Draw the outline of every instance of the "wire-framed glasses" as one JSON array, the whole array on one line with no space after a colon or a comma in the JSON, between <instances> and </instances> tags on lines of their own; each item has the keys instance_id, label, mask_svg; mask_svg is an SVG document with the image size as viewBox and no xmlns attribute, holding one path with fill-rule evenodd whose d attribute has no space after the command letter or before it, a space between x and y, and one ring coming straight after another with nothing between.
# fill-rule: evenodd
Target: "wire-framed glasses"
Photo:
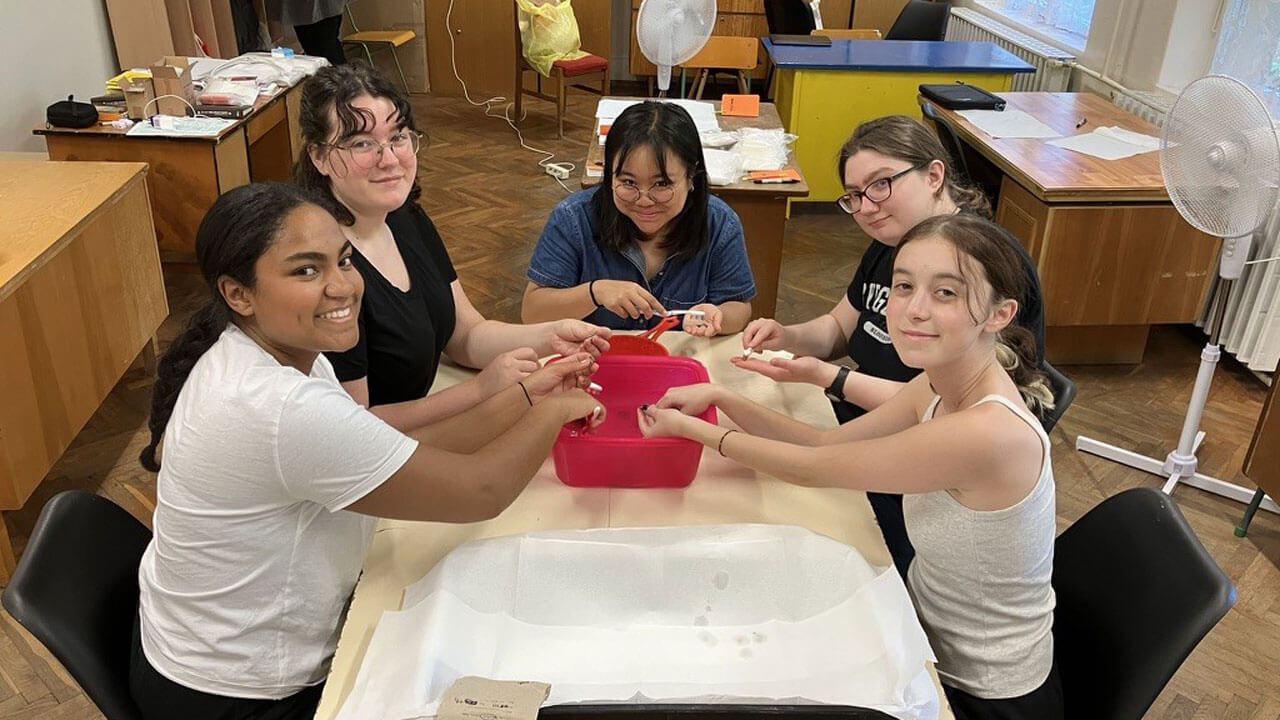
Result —
<instances>
[{"instance_id":1,"label":"wire-framed glasses","mask_svg":"<svg viewBox=\"0 0 1280 720\"><path fill-rule=\"evenodd\" d=\"M836 204L847 214L856 214L861 211L863 197L877 204L887 201L892 194L893 182L913 171L924 167L929 163L919 163L905 169L893 175L873 181L866 186L862 191L851 190L836 200Z\"/></svg>"},{"instance_id":2,"label":"wire-framed glasses","mask_svg":"<svg viewBox=\"0 0 1280 720\"><path fill-rule=\"evenodd\" d=\"M625 202L631 203L638 202L641 195L647 195L654 204L665 204L673 199L676 189L676 183L672 181L659 181L646 190L641 190L637 184L630 180L618 180L614 186L614 192L616 197Z\"/></svg>"},{"instance_id":3,"label":"wire-framed glasses","mask_svg":"<svg viewBox=\"0 0 1280 720\"><path fill-rule=\"evenodd\" d=\"M420 149L421 133L407 129L396 131L386 142L378 142L370 138L359 138L344 144L327 144L328 147L339 150L350 159L352 163L363 169L369 169L377 165L385 149L390 148L395 156L401 159L408 159L417 155Z\"/></svg>"}]
</instances>

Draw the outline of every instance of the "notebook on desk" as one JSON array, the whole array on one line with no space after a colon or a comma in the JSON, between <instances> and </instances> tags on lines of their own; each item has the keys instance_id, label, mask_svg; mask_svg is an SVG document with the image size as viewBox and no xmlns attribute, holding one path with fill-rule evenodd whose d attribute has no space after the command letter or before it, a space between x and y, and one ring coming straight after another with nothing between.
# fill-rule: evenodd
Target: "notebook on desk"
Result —
<instances>
[{"instance_id":1,"label":"notebook on desk","mask_svg":"<svg viewBox=\"0 0 1280 720\"><path fill-rule=\"evenodd\" d=\"M795 34L770 34L769 38L772 44L779 45L816 46L822 47L829 46L832 44L831 38L824 36L819 36Z\"/></svg>"}]
</instances>

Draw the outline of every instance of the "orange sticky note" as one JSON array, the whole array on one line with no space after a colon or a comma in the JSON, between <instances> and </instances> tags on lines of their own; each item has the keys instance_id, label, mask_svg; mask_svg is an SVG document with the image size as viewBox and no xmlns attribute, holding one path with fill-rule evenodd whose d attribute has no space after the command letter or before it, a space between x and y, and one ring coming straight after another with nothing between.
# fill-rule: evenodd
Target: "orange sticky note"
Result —
<instances>
[{"instance_id":1,"label":"orange sticky note","mask_svg":"<svg viewBox=\"0 0 1280 720\"><path fill-rule=\"evenodd\" d=\"M725 116L758 117L759 113L760 97L755 94L742 95L732 94L725 94L722 98L721 112Z\"/></svg>"}]
</instances>

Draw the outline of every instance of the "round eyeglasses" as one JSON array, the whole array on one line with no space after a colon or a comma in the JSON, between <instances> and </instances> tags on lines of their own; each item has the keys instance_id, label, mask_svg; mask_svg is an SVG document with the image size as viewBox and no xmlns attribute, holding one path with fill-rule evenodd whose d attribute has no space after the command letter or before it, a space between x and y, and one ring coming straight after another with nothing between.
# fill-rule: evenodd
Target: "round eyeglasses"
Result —
<instances>
[{"instance_id":1,"label":"round eyeglasses","mask_svg":"<svg viewBox=\"0 0 1280 720\"><path fill-rule=\"evenodd\" d=\"M614 187L615 196L622 201L630 203L638 202L642 194L646 195L654 204L665 204L673 199L677 184L673 181L659 181L646 190L642 190L633 182L629 180L617 181Z\"/></svg>"},{"instance_id":2,"label":"round eyeglasses","mask_svg":"<svg viewBox=\"0 0 1280 720\"><path fill-rule=\"evenodd\" d=\"M836 200L836 204L847 214L858 214L861 210L863 197L877 204L887 201L892 195L893 182L913 171L927 166L927 162L913 165L893 175L873 181L866 186L862 191L851 190Z\"/></svg>"},{"instance_id":3,"label":"round eyeglasses","mask_svg":"<svg viewBox=\"0 0 1280 720\"><path fill-rule=\"evenodd\" d=\"M327 144L328 147L341 151L350 158L351 162L362 169L369 169L378 164L385 148L390 148L395 156L401 159L408 159L417 155L420 149L421 133L406 129L395 132L386 142L377 142L370 138L360 138L345 144Z\"/></svg>"}]
</instances>

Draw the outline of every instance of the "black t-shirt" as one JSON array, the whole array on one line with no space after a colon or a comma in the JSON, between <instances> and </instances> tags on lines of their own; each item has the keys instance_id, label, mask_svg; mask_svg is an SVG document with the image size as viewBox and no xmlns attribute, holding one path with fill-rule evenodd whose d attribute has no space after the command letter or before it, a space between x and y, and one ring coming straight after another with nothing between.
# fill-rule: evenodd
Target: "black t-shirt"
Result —
<instances>
[{"instance_id":1,"label":"black t-shirt","mask_svg":"<svg viewBox=\"0 0 1280 720\"><path fill-rule=\"evenodd\" d=\"M847 343L848 356L858 365L858 371L874 377L903 382L913 379L921 370L905 366L892 345L887 329L885 311L892 283L892 270L895 248L873 240L864 255L847 290L847 298L858 314L857 324ZM1036 342L1038 356L1043 360L1045 339L1042 291L1037 272L1028 251L1010 234L1008 238L1022 256L1027 285L1027 297L1020 301L1017 322L1032 332ZM849 403L836 403L836 413L842 423L864 413L862 409Z\"/></svg>"},{"instance_id":2,"label":"black t-shirt","mask_svg":"<svg viewBox=\"0 0 1280 720\"><path fill-rule=\"evenodd\" d=\"M360 338L356 346L345 352L327 354L338 378L342 383L367 377L370 406L416 400L426 395L436 375L440 356L455 330L455 307L450 286L457 276L442 240L432 222L416 203L411 202L387 216L386 220L406 267L410 283L409 292L403 292L391 283L357 250L353 254L353 263L364 279L365 287L359 318Z\"/></svg>"}]
</instances>

